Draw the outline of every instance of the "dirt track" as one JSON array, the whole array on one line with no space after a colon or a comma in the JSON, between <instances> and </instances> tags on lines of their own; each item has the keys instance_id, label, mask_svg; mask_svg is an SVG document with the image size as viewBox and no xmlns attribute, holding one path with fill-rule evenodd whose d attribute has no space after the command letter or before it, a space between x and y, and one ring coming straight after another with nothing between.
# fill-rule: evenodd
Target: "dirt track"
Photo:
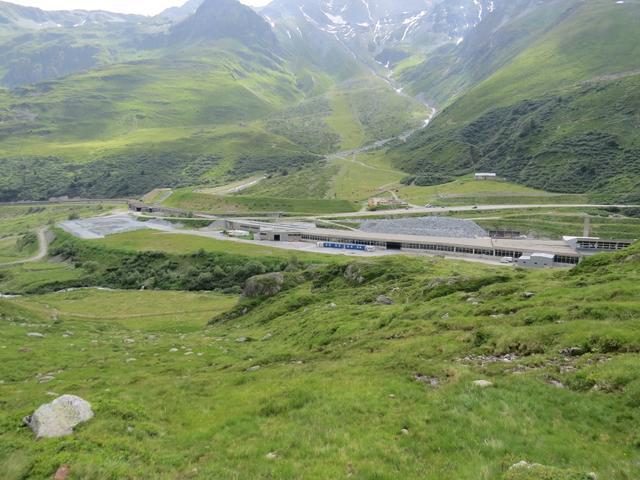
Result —
<instances>
[{"instance_id":1,"label":"dirt track","mask_svg":"<svg viewBox=\"0 0 640 480\"><path fill-rule=\"evenodd\" d=\"M43 228L37 231L39 247L38 251L36 255L27 259L19 260L11 262L4 263L0 263L0 267L3 267L35 262L39 261L43 259L47 256L48 252L48 246L49 242L47 238L47 228Z\"/></svg>"}]
</instances>

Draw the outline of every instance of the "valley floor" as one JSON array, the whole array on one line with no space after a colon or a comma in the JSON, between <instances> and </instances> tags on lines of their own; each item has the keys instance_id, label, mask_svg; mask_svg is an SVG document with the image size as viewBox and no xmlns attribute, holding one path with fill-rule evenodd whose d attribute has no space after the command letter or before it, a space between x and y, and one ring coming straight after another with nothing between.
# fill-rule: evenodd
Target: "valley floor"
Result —
<instances>
[{"instance_id":1,"label":"valley floor","mask_svg":"<svg viewBox=\"0 0 640 480\"><path fill-rule=\"evenodd\" d=\"M639 248L593 257L572 270L530 271L436 258L393 255L359 258L303 251L292 254L273 245L223 240L166 227L169 231L140 230L91 240L78 239L56 228L48 259L0 268L0 295L0 470L6 479L50 479L61 465L69 465L72 478L314 479L545 480L634 480L640 460L637 424L640 419ZM68 438L36 440L20 419L61 394L77 394L91 403L97 416ZM100 206L49 207L29 212L28 207L0 208L0 232L12 239L26 230L37 231L51 218L65 220L105 213ZM248 278L270 272L283 277L280 291L259 296L240 294ZM556 211L554 219L573 218L569 209ZM462 215L483 218L487 212L462 211ZM509 212L531 218L530 209ZM617 221L622 225L628 220L605 217L600 222Z\"/></svg>"}]
</instances>

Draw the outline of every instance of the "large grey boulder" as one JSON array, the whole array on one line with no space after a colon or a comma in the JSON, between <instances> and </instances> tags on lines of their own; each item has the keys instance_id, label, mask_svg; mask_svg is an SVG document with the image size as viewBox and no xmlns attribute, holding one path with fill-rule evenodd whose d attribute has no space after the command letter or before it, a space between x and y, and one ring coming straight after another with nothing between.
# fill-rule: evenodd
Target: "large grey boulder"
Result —
<instances>
[{"instance_id":1,"label":"large grey boulder","mask_svg":"<svg viewBox=\"0 0 640 480\"><path fill-rule=\"evenodd\" d=\"M245 297L252 298L275 296L282 291L285 281L285 277L283 273L276 272L278 273L271 273L252 277L247 280L243 293Z\"/></svg>"},{"instance_id":2,"label":"large grey boulder","mask_svg":"<svg viewBox=\"0 0 640 480\"><path fill-rule=\"evenodd\" d=\"M376 304L383 305L392 305L395 303L392 299L385 295L379 295L376 299Z\"/></svg>"},{"instance_id":3,"label":"large grey boulder","mask_svg":"<svg viewBox=\"0 0 640 480\"><path fill-rule=\"evenodd\" d=\"M90 404L81 398L73 395L64 395L49 403L41 406L30 416L24 418L24 423L31 428L38 438L53 438L71 435L74 429L78 424L86 422L93 418L94 414Z\"/></svg>"}]
</instances>

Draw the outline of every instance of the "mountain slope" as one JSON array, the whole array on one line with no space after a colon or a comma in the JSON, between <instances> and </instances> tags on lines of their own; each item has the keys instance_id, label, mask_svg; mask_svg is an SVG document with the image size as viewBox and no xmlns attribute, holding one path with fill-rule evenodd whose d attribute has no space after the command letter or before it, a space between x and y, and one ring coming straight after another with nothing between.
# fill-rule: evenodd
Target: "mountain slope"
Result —
<instances>
[{"instance_id":1,"label":"mountain slope","mask_svg":"<svg viewBox=\"0 0 640 480\"><path fill-rule=\"evenodd\" d=\"M496 0L491 11L485 11L481 20L454 44L449 44L430 53L424 61L401 71L398 79L407 85L415 93L422 93L437 104L444 104L488 77L507 64L565 19L581 4L580 0L546 0L542 2L535 0Z\"/></svg>"},{"instance_id":2,"label":"mountain slope","mask_svg":"<svg viewBox=\"0 0 640 480\"><path fill-rule=\"evenodd\" d=\"M369 1L355 0L322 1L308 0L276 0L260 11L277 32L282 43L295 46L308 41L318 52L330 45L343 50L371 68L380 69L380 65L387 66L418 51L428 51L447 43L454 43L481 20L484 11L490 10L493 2L485 0L454 0L450 1L436 0Z\"/></svg>"},{"instance_id":3,"label":"mountain slope","mask_svg":"<svg viewBox=\"0 0 640 480\"><path fill-rule=\"evenodd\" d=\"M59 231L51 252L60 260L31 269L8 269L0 279L1 290L25 295L0 299L0 334L8 348L0 350L0 377L4 382L0 424L5 425L0 461L6 479L50 479L57 468L72 459L73 474L82 478L306 479L316 480L352 478L390 480L627 480L637 478L640 410L640 248L593 257L571 271L527 271L435 258L397 256L363 259L300 252L294 259L287 251L183 235L137 232L84 242ZM97 418L77 429L70 440L36 441L19 423L53 389L74 392L94 404ZM281 292L273 294L274 275L253 280L247 294L266 296L241 299L235 294L252 275L281 270ZM115 289L60 289L96 285ZM41 332L44 338L27 337L30 331Z\"/></svg>"},{"instance_id":4,"label":"mountain slope","mask_svg":"<svg viewBox=\"0 0 640 480\"><path fill-rule=\"evenodd\" d=\"M203 0L188 0L186 3L180 6L167 8L158 15L159 17L170 20L176 22L183 20L189 16L194 14L203 2Z\"/></svg>"},{"instance_id":5,"label":"mountain slope","mask_svg":"<svg viewBox=\"0 0 640 480\"><path fill-rule=\"evenodd\" d=\"M137 49L142 38L163 27L155 21L142 16L128 15L97 11L47 11L0 2L0 85L12 87L60 78L69 74L90 69L94 67L128 59L140 57Z\"/></svg>"},{"instance_id":6,"label":"mountain slope","mask_svg":"<svg viewBox=\"0 0 640 480\"><path fill-rule=\"evenodd\" d=\"M397 93L390 85L373 76L356 62L341 66L342 75L325 69L281 46L268 23L252 10L233 0L206 0L192 16L158 32L145 30L136 34L136 60L123 61L116 58L106 65L85 65L90 70L52 81L0 91L0 166L4 174L0 180L0 200L46 199L63 195L90 197L137 195L158 187L201 184L251 175L257 172L285 172L322 160L321 155L338 149L344 137L350 136L349 148L390 136L421 121L421 104ZM345 83L345 69L357 76ZM24 71L33 72L37 70L27 66Z\"/></svg>"},{"instance_id":7,"label":"mountain slope","mask_svg":"<svg viewBox=\"0 0 640 480\"><path fill-rule=\"evenodd\" d=\"M431 128L418 134L403 145L398 145L392 154L397 164L417 173L428 172L452 175L488 169L527 185L554 191L575 192L614 193L619 196L638 195L637 173L640 169L639 134L640 91L637 75L640 71L640 3L632 0L623 4L600 0L572 5L563 17L550 22L551 28L536 42L524 50L478 85L460 96L436 119ZM516 21L521 24L541 14L536 9Z\"/></svg>"},{"instance_id":8,"label":"mountain slope","mask_svg":"<svg viewBox=\"0 0 640 480\"><path fill-rule=\"evenodd\" d=\"M236 39L247 45L260 46L264 48L272 48L276 46L276 39L268 23L250 8L241 4L236 0L205 0L198 8L195 13L172 28L170 36L172 42L185 42L189 43L226 38Z\"/></svg>"},{"instance_id":9,"label":"mountain slope","mask_svg":"<svg viewBox=\"0 0 640 480\"><path fill-rule=\"evenodd\" d=\"M302 98L302 92L297 89L295 76L269 58L249 51L232 41L222 45L199 49L186 58L165 57L160 59L117 65L55 82L0 95L0 163L5 174L0 182L0 196L4 199L46 198L63 194L90 196L117 196L143 192L161 185L181 185L198 182L201 176L220 165L223 172L231 169L236 160L254 161L256 170L271 157L285 164L294 163L294 157L299 155L312 159L293 143L268 133L255 122Z\"/></svg>"}]
</instances>

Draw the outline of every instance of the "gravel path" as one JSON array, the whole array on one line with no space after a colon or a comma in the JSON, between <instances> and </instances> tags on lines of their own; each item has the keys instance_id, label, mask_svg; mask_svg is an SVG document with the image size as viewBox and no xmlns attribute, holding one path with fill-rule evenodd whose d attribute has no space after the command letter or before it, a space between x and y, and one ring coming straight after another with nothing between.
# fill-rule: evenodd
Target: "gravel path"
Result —
<instances>
[{"instance_id":1,"label":"gravel path","mask_svg":"<svg viewBox=\"0 0 640 480\"><path fill-rule=\"evenodd\" d=\"M43 259L47 256L48 252L48 248L49 240L47 237L47 229L42 227L37 233L39 245L39 249L36 255L27 259L21 260L5 263L1 263L0 267L10 266L36 262Z\"/></svg>"}]
</instances>

